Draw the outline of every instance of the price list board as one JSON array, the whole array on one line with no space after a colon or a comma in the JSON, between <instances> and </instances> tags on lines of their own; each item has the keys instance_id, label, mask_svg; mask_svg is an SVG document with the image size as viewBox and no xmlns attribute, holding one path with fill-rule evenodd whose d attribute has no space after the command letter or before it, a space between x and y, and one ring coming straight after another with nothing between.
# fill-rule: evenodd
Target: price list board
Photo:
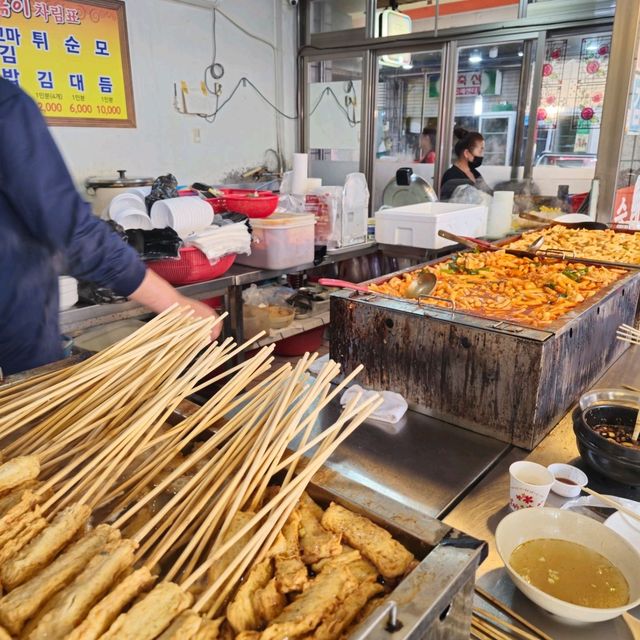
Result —
<instances>
[{"instance_id":1,"label":"price list board","mask_svg":"<svg viewBox=\"0 0 640 640\"><path fill-rule=\"evenodd\" d=\"M136 127L126 22L125 3L120 0L0 0L0 76L18 85L33 97L50 125L77 126Z\"/></svg>"}]
</instances>

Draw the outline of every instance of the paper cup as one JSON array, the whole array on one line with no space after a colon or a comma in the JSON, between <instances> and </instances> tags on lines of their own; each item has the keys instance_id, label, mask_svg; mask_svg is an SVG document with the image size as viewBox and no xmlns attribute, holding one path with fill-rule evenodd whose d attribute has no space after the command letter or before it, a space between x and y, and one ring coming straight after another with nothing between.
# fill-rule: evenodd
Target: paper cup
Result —
<instances>
[{"instance_id":1,"label":"paper cup","mask_svg":"<svg viewBox=\"0 0 640 640\"><path fill-rule=\"evenodd\" d=\"M204 230L212 224L214 215L213 209L206 201L196 197L181 197L154 202L151 211L151 222L155 228L172 227L180 237L184 238L191 234Z\"/></svg>"},{"instance_id":2,"label":"paper cup","mask_svg":"<svg viewBox=\"0 0 640 640\"><path fill-rule=\"evenodd\" d=\"M527 461L519 461L514 463L509 467L510 479L510 509L514 511L525 508L543 507L546 501L555 479L552 473L542 465Z\"/></svg>"},{"instance_id":3,"label":"paper cup","mask_svg":"<svg viewBox=\"0 0 640 640\"><path fill-rule=\"evenodd\" d=\"M121 193L113 198L109 206L109 216L112 220L117 221L115 217L121 212L128 210L134 210L140 213L147 214L146 206L143 198L136 194L132 193Z\"/></svg>"},{"instance_id":4,"label":"paper cup","mask_svg":"<svg viewBox=\"0 0 640 640\"><path fill-rule=\"evenodd\" d=\"M134 187L130 188L127 192L138 196L143 200L151 193L151 186L147 186L143 187Z\"/></svg>"},{"instance_id":5,"label":"paper cup","mask_svg":"<svg viewBox=\"0 0 640 640\"><path fill-rule=\"evenodd\" d=\"M153 227L151 220L147 214L134 209L128 209L117 213L111 219L125 229L136 229L151 230Z\"/></svg>"}]
</instances>

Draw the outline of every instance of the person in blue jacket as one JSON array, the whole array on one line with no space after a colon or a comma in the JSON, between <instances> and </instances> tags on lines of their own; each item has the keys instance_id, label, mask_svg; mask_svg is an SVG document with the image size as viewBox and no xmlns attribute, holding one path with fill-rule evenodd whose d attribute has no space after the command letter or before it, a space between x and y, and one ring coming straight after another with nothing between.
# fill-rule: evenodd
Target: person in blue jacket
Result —
<instances>
[{"instance_id":1,"label":"person in blue jacket","mask_svg":"<svg viewBox=\"0 0 640 640\"><path fill-rule=\"evenodd\" d=\"M200 302L186 298L151 270L147 270L135 251L125 243L102 221L92 215L89 205L79 196L60 153L36 104L19 87L0 78L0 367L4 376L55 361L63 357L59 323L58 263L64 262L69 273L76 278L97 283L159 312L176 303L191 306L199 317L216 315L212 309ZM211 339L216 338L220 330L218 325Z\"/></svg>"}]
</instances>

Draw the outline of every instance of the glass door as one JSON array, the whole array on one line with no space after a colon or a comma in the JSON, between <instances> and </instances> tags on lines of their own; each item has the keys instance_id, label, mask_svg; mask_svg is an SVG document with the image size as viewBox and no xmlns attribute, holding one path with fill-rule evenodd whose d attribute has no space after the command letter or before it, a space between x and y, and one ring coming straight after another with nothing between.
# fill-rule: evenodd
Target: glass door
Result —
<instances>
[{"instance_id":1,"label":"glass door","mask_svg":"<svg viewBox=\"0 0 640 640\"><path fill-rule=\"evenodd\" d=\"M362 105L363 57L337 57L329 59L313 60L308 62L306 71L308 80L305 92L305 130L306 150L309 154L309 175L323 180L324 185L343 185L346 174L360 171L360 158Z\"/></svg>"},{"instance_id":2,"label":"glass door","mask_svg":"<svg viewBox=\"0 0 640 640\"><path fill-rule=\"evenodd\" d=\"M385 53L377 58L377 81L374 110L374 131L373 138L374 150L372 208L374 212L384 205L394 206L392 185L398 169L408 167L431 183L433 182L439 121L440 97L441 50L430 51Z\"/></svg>"},{"instance_id":3,"label":"glass door","mask_svg":"<svg viewBox=\"0 0 640 640\"><path fill-rule=\"evenodd\" d=\"M511 180L513 166L517 167L516 136L518 129L522 132L525 126L526 110L520 101L527 101L527 95L521 95L524 52L524 40L510 42L501 42L459 47L454 109L454 131L461 129L482 134L485 146L483 161L479 171L489 187L493 188ZM452 150L452 163L457 160ZM454 135L453 148L458 140Z\"/></svg>"}]
</instances>

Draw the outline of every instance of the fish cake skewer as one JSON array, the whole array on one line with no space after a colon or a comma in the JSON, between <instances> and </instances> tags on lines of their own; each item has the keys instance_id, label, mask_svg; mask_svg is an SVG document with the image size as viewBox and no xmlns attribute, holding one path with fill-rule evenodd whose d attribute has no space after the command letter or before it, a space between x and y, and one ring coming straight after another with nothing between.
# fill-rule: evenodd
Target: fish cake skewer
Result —
<instances>
[{"instance_id":1,"label":"fish cake skewer","mask_svg":"<svg viewBox=\"0 0 640 640\"><path fill-rule=\"evenodd\" d=\"M136 543L130 540L124 540L113 551L101 553L94 557L83 572L76 578L72 584L56 595L51 603L51 608L40 620L36 627L29 635L29 640L43 640L66 637L85 616L100 597L107 593L114 582L127 568L133 565Z\"/></svg>"},{"instance_id":2,"label":"fish cake skewer","mask_svg":"<svg viewBox=\"0 0 640 640\"><path fill-rule=\"evenodd\" d=\"M147 567L143 567L127 576L107 595L91 609L84 620L67 636L65 640L98 640L109 628L124 608L144 591L151 587L155 579Z\"/></svg>"},{"instance_id":3,"label":"fish cake skewer","mask_svg":"<svg viewBox=\"0 0 640 640\"><path fill-rule=\"evenodd\" d=\"M174 583L162 582L156 586L153 590L137 603L126 613L119 616L100 640L152 640L166 630L177 616L192 604L193 597Z\"/></svg>"},{"instance_id":4,"label":"fish cake skewer","mask_svg":"<svg viewBox=\"0 0 640 640\"><path fill-rule=\"evenodd\" d=\"M91 511L87 505L79 504L74 504L60 512L46 528L15 556L0 567L0 579L7 589L11 590L22 584L42 570L76 535L88 521Z\"/></svg>"},{"instance_id":5,"label":"fish cake skewer","mask_svg":"<svg viewBox=\"0 0 640 640\"><path fill-rule=\"evenodd\" d=\"M119 531L107 525L100 525L72 545L54 561L33 578L0 599L0 620L4 626L14 633L19 633L27 619L31 618L49 599L53 595L69 582L84 569L89 560L103 549L108 544L119 539Z\"/></svg>"}]
</instances>

